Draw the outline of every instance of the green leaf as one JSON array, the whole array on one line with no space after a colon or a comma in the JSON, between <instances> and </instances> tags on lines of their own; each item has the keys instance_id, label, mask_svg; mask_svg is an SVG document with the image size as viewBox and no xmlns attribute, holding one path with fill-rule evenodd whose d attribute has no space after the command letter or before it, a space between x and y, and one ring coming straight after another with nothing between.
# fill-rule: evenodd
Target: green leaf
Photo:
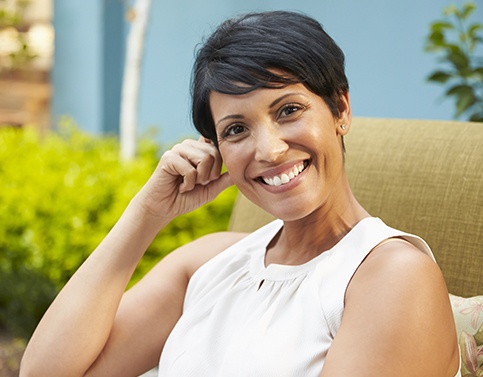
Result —
<instances>
[{"instance_id":1,"label":"green leaf","mask_svg":"<svg viewBox=\"0 0 483 377\"><path fill-rule=\"evenodd\" d=\"M465 76L470 80L474 80L481 83L483 82L483 67L477 67L479 68L472 69L467 73L469 74Z\"/></svg>"},{"instance_id":2,"label":"green leaf","mask_svg":"<svg viewBox=\"0 0 483 377\"><path fill-rule=\"evenodd\" d=\"M476 8L476 4L471 2L463 5L463 8L461 12L460 11L460 15L462 19L466 19Z\"/></svg>"},{"instance_id":3,"label":"green leaf","mask_svg":"<svg viewBox=\"0 0 483 377\"><path fill-rule=\"evenodd\" d=\"M479 67L473 70L474 74L479 75L483 78L483 67Z\"/></svg>"},{"instance_id":4,"label":"green leaf","mask_svg":"<svg viewBox=\"0 0 483 377\"><path fill-rule=\"evenodd\" d=\"M463 67L459 70L458 71L458 75L460 78L467 79L471 77L474 73L474 70L468 65L467 67Z\"/></svg>"},{"instance_id":5,"label":"green leaf","mask_svg":"<svg viewBox=\"0 0 483 377\"><path fill-rule=\"evenodd\" d=\"M468 28L467 34L472 38L474 38L474 37L479 30L483 30L483 24L476 23L471 25Z\"/></svg>"},{"instance_id":6,"label":"green leaf","mask_svg":"<svg viewBox=\"0 0 483 377\"><path fill-rule=\"evenodd\" d=\"M476 122L483 122L483 113L475 113L470 116L469 121Z\"/></svg>"},{"instance_id":7,"label":"green leaf","mask_svg":"<svg viewBox=\"0 0 483 377\"><path fill-rule=\"evenodd\" d=\"M456 51L452 50L446 56L446 58L449 62L453 64L455 68L459 71L469 66L469 59L467 55L460 51Z\"/></svg>"},{"instance_id":8,"label":"green leaf","mask_svg":"<svg viewBox=\"0 0 483 377\"><path fill-rule=\"evenodd\" d=\"M428 38L428 42L437 45L443 45L445 42L445 37L441 30L433 30L430 34Z\"/></svg>"},{"instance_id":9,"label":"green leaf","mask_svg":"<svg viewBox=\"0 0 483 377\"><path fill-rule=\"evenodd\" d=\"M448 43L445 45L446 49L455 54L461 55L465 55L465 54L460 46L456 44L452 43Z\"/></svg>"},{"instance_id":10,"label":"green leaf","mask_svg":"<svg viewBox=\"0 0 483 377\"><path fill-rule=\"evenodd\" d=\"M458 10L456 6L455 5L451 5L446 7L443 9L443 15L447 17L454 15L456 15L458 12Z\"/></svg>"},{"instance_id":11,"label":"green leaf","mask_svg":"<svg viewBox=\"0 0 483 377\"><path fill-rule=\"evenodd\" d=\"M442 39L443 40L428 41L425 47L426 52L427 51L436 51L447 50L449 53L464 54L461 49L457 44L452 43L448 43L446 40Z\"/></svg>"},{"instance_id":12,"label":"green leaf","mask_svg":"<svg viewBox=\"0 0 483 377\"><path fill-rule=\"evenodd\" d=\"M442 83L446 83L452 76L452 74L447 72L441 71L437 71L433 73L426 79L429 81Z\"/></svg>"},{"instance_id":13,"label":"green leaf","mask_svg":"<svg viewBox=\"0 0 483 377\"><path fill-rule=\"evenodd\" d=\"M462 95L460 95L456 102L456 117L458 117L466 111L472 106L476 103L477 100L475 96L472 91Z\"/></svg>"},{"instance_id":14,"label":"green leaf","mask_svg":"<svg viewBox=\"0 0 483 377\"><path fill-rule=\"evenodd\" d=\"M448 29L450 30L454 30L454 25L449 22L445 21L439 21L432 24L431 25L431 31L436 32L441 32Z\"/></svg>"},{"instance_id":15,"label":"green leaf","mask_svg":"<svg viewBox=\"0 0 483 377\"><path fill-rule=\"evenodd\" d=\"M450 88L446 93L447 96L452 96L452 95L456 96L460 96L473 95L473 89L470 85L460 84L462 85L457 85Z\"/></svg>"}]
</instances>

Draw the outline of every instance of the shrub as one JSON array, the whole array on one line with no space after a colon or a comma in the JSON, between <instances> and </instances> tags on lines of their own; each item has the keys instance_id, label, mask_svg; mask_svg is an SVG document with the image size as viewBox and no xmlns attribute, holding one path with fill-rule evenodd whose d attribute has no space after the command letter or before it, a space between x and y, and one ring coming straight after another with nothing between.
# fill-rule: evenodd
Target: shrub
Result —
<instances>
[{"instance_id":1,"label":"shrub","mask_svg":"<svg viewBox=\"0 0 483 377\"><path fill-rule=\"evenodd\" d=\"M117 138L112 136L95 137L82 132L68 124L62 124L57 133L39 134L32 130L0 129L0 327L4 326L16 334L28 337L53 298L83 261L95 248L114 224L130 200L145 182L156 166L162 148L147 139L140 142L138 157L131 162L121 163L118 158L119 148ZM223 193L214 201L189 214L177 218L161 232L151 245L136 271L131 283L135 282L162 257L178 246L204 234L226 229L236 190L232 188Z\"/></svg>"},{"instance_id":2,"label":"shrub","mask_svg":"<svg viewBox=\"0 0 483 377\"><path fill-rule=\"evenodd\" d=\"M430 32L426 40L425 50L432 53L436 53L440 55L441 66L428 77L428 81L444 85L447 89L444 96L454 97L456 108L455 118L465 116L469 121L483 122L483 60L477 54L477 48L482 47L483 39L481 32L483 28L483 23L477 22L469 24L469 18L476 9L476 3L468 2L459 9L454 5L447 6L443 11L444 19L433 22L430 26Z\"/></svg>"}]
</instances>

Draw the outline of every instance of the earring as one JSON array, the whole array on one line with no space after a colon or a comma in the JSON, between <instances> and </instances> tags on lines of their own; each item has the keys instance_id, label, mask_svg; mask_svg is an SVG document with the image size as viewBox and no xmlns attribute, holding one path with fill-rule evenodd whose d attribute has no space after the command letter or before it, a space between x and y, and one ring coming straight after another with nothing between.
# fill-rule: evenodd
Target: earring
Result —
<instances>
[{"instance_id":1,"label":"earring","mask_svg":"<svg viewBox=\"0 0 483 377\"><path fill-rule=\"evenodd\" d=\"M343 124L340 126L341 130L345 131L346 130L346 126L347 125Z\"/></svg>"}]
</instances>

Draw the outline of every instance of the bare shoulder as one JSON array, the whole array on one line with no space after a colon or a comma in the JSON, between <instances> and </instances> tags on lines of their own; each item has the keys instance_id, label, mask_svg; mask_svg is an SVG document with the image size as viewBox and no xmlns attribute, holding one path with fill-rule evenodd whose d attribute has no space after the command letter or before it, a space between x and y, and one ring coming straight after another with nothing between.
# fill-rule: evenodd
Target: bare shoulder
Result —
<instances>
[{"instance_id":1,"label":"bare shoulder","mask_svg":"<svg viewBox=\"0 0 483 377\"><path fill-rule=\"evenodd\" d=\"M432 258L408 242L401 239L395 238L382 243L373 250L355 273L346 293L346 304L349 308L351 303L363 300L379 310L381 306L388 308L396 308L408 318L414 315L416 307L420 315L432 316L432 310L450 309L448 291L441 270Z\"/></svg>"},{"instance_id":2,"label":"bare shoulder","mask_svg":"<svg viewBox=\"0 0 483 377\"><path fill-rule=\"evenodd\" d=\"M395 238L386 241L377 246L367 257L356 272L348 288L346 300L349 300L358 294L363 294L369 288L376 294L372 296L376 300L379 294L386 300L397 295L398 302L412 305L425 304L425 306L438 304L437 300L441 300L440 304L449 302L447 289L442 272L437 264L431 257L403 239Z\"/></svg>"},{"instance_id":3,"label":"bare shoulder","mask_svg":"<svg viewBox=\"0 0 483 377\"><path fill-rule=\"evenodd\" d=\"M244 238L247 234L243 233L229 232L219 232L203 236L180 247L173 251L158 262L148 274L142 279L141 283L145 282L156 289L160 286L161 281L170 280L172 287L178 286L179 292L182 296L191 277L197 269L214 257L234 244ZM179 284L172 284L175 282Z\"/></svg>"},{"instance_id":4,"label":"bare shoulder","mask_svg":"<svg viewBox=\"0 0 483 377\"><path fill-rule=\"evenodd\" d=\"M352 287L362 286L366 284L371 284L372 280L388 279L388 283L407 285L425 285L429 283L430 289L442 289L446 293L446 288L443 276L438 266L432 258L405 240L398 238L395 238L384 241L372 250L356 272L353 279L357 283L349 285Z\"/></svg>"},{"instance_id":5,"label":"bare shoulder","mask_svg":"<svg viewBox=\"0 0 483 377\"><path fill-rule=\"evenodd\" d=\"M446 286L442 273L433 259L406 241L395 238L381 244L371 252L355 273L347 289L343 319L328 357L323 376L351 375L354 371L360 376L369 376L377 370L379 375L404 376L442 376L453 377L458 367L458 352L454 322ZM359 350L348 357L346 352L351 348Z\"/></svg>"},{"instance_id":6,"label":"bare shoulder","mask_svg":"<svg viewBox=\"0 0 483 377\"><path fill-rule=\"evenodd\" d=\"M189 277L200 267L214 257L247 236L247 233L229 232L218 232L203 236L179 248L166 257L168 259L172 259L184 266L185 270Z\"/></svg>"}]
</instances>

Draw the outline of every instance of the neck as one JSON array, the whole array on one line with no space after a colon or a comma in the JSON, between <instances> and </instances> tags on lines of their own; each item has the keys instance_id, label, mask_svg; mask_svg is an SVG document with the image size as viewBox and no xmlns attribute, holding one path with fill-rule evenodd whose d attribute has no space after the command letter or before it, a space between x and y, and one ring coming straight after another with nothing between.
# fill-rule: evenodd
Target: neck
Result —
<instances>
[{"instance_id":1,"label":"neck","mask_svg":"<svg viewBox=\"0 0 483 377\"><path fill-rule=\"evenodd\" d=\"M279 234L270 244L267 249L266 260L266 265L272 263L292 265L297 265L302 264L310 260L333 247L337 243L360 221L364 218L370 216L357 201L347 184L343 192L338 199L326 204L306 217L295 221L286 221L282 230Z\"/></svg>"}]
</instances>

